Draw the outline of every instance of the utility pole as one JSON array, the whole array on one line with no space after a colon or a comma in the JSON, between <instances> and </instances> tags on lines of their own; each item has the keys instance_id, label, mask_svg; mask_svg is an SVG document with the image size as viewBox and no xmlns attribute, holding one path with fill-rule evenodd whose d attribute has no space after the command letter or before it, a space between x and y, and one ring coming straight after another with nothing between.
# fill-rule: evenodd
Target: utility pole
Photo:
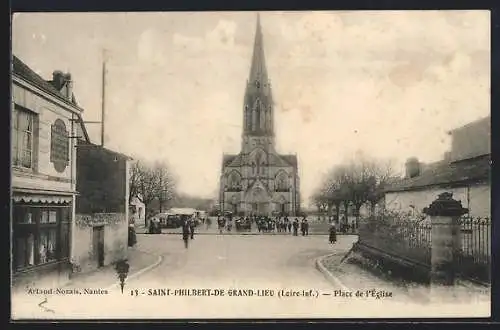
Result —
<instances>
[{"instance_id":1,"label":"utility pole","mask_svg":"<svg viewBox=\"0 0 500 330\"><path fill-rule=\"evenodd\" d=\"M159 201L160 213L162 213L163 199L163 192L164 194L163 185L163 173L161 169L160 170L160 179L159 177L160 183L160 192Z\"/></svg>"},{"instance_id":2,"label":"utility pole","mask_svg":"<svg viewBox=\"0 0 500 330\"><path fill-rule=\"evenodd\" d=\"M106 52L107 51L103 50L103 54L102 75L102 90L101 111L101 144L102 148L104 146L105 138L105 95L106 75Z\"/></svg>"}]
</instances>

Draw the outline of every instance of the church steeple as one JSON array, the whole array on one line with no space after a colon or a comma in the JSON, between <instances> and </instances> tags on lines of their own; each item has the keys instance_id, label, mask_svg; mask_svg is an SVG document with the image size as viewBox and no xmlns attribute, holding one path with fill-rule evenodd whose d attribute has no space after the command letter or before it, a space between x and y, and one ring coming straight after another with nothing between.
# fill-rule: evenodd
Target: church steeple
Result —
<instances>
[{"instance_id":1,"label":"church steeple","mask_svg":"<svg viewBox=\"0 0 500 330\"><path fill-rule=\"evenodd\" d=\"M257 14L257 20L255 36L253 52L252 60L249 78L249 81L252 82L258 81L262 83L267 81L268 77L267 74L267 70L265 62L265 58L263 46L263 41L261 25L260 20L260 16L261 15Z\"/></svg>"},{"instance_id":2,"label":"church steeple","mask_svg":"<svg viewBox=\"0 0 500 330\"><path fill-rule=\"evenodd\" d=\"M273 103L271 89L265 59L262 30L259 13L257 19L255 37L249 77L246 88L244 103L244 123L243 136L261 136L274 137L274 126Z\"/></svg>"}]
</instances>

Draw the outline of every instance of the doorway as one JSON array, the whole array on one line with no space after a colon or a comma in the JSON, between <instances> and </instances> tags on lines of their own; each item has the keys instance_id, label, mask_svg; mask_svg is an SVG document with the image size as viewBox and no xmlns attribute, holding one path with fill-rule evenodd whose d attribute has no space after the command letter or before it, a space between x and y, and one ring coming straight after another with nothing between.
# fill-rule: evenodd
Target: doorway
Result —
<instances>
[{"instance_id":1,"label":"doorway","mask_svg":"<svg viewBox=\"0 0 500 330\"><path fill-rule=\"evenodd\" d=\"M104 266L104 226L96 226L94 227L93 228L93 254L96 259L98 268Z\"/></svg>"}]
</instances>

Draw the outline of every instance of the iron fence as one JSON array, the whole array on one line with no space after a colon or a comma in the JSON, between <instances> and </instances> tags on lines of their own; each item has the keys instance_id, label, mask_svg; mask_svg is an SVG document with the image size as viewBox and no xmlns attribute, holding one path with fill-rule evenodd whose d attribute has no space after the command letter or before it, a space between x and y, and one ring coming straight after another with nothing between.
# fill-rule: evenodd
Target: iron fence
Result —
<instances>
[{"instance_id":1,"label":"iron fence","mask_svg":"<svg viewBox=\"0 0 500 330\"><path fill-rule=\"evenodd\" d=\"M460 218L461 238L461 248L457 260L457 268L460 273L467 277L484 282L490 282L491 260L491 219L488 217L471 217L467 216Z\"/></svg>"},{"instance_id":2,"label":"iron fence","mask_svg":"<svg viewBox=\"0 0 500 330\"><path fill-rule=\"evenodd\" d=\"M428 219L390 214L385 214L364 219L360 224L359 231L359 242L383 251L388 254L396 256L430 268L431 264L432 238L432 226ZM460 240L461 244L456 261L456 271L465 277L483 282L490 283L491 261L491 219L487 217L475 218L466 216L459 219L460 227Z\"/></svg>"},{"instance_id":3,"label":"iron fence","mask_svg":"<svg viewBox=\"0 0 500 330\"><path fill-rule=\"evenodd\" d=\"M359 229L359 241L364 244L381 250L389 254L426 266L430 266L431 260L431 224L420 219L416 220L406 217L390 215L381 215L368 218L361 223Z\"/></svg>"}]
</instances>

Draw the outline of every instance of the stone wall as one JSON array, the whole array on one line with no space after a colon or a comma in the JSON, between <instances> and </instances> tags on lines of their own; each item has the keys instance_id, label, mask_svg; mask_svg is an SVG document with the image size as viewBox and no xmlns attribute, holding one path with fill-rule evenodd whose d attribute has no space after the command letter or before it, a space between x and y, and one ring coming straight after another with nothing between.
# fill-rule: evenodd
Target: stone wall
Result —
<instances>
[{"instance_id":1,"label":"stone wall","mask_svg":"<svg viewBox=\"0 0 500 330\"><path fill-rule=\"evenodd\" d=\"M101 214L87 215L77 214L76 219L76 225L74 231L74 245L72 261L75 266L74 272L88 272L96 269L98 265L97 257L94 253L93 244L93 226L104 225L104 266L112 264L127 257L128 231L128 225L125 214Z\"/></svg>"}]
</instances>

